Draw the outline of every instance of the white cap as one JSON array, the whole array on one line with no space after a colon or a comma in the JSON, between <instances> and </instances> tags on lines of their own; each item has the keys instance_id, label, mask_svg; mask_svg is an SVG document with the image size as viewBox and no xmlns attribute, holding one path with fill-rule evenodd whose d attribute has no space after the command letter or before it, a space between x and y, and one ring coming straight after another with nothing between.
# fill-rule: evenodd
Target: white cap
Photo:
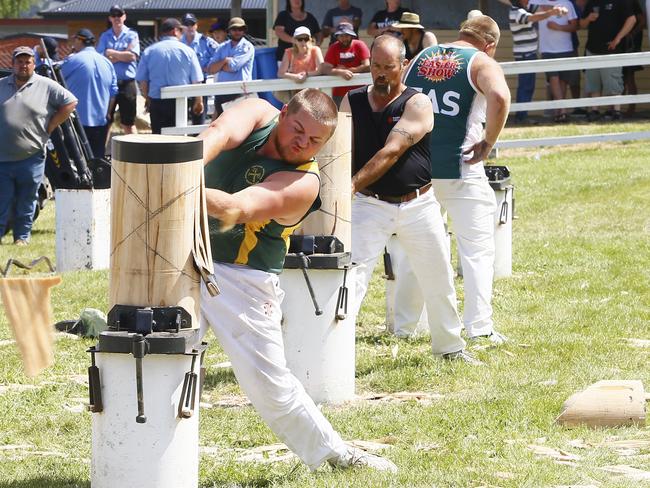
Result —
<instances>
[{"instance_id":1,"label":"white cap","mask_svg":"<svg viewBox=\"0 0 650 488\"><path fill-rule=\"evenodd\" d=\"M306 35L310 37L311 39L311 33L309 28L305 26L300 26L295 29L293 36L294 38L302 35Z\"/></svg>"}]
</instances>

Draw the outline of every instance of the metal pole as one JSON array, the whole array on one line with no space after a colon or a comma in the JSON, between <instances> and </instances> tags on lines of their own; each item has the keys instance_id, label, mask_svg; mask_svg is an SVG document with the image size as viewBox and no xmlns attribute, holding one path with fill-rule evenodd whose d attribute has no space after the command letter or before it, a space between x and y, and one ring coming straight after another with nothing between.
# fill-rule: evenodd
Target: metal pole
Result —
<instances>
[{"instance_id":1,"label":"metal pole","mask_svg":"<svg viewBox=\"0 0 650 488\"><path fill-rule=\"evenodd\" d=\"M277 0L267 1L266 16L266 43L267 47L277 46L277 39L274 34L273 25L278 12Z\"/></svg>"},{"instance_id":2,"label":"metal pole","mask_svg":"<svg viewBox=\"0 0 650 488\"><path fill-rule=\"evenodd\" d=\"M241 0L231 0L231 18L236 17L242 17L242 15Z\"/></svg>"}]
</instances>

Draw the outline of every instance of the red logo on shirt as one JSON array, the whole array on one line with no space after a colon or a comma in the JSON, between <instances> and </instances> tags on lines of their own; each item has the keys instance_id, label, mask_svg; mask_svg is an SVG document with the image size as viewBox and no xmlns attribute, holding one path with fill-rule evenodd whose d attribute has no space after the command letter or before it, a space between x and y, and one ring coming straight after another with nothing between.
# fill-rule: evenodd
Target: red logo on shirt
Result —
<instances>
[{"instance_id":1,"label":"red logo on shirt","mask_svg":"<svg viewBox=\"0 0 650 488\"><path fill-rule=\"evenodd\" d=\"M417 76L425 77L428 81L435 82L444 81L450 79L463 69L462 62L457 53L453 51L442 50L423 57L419 60L417 67Z\"/></svg>"}]
</instances>

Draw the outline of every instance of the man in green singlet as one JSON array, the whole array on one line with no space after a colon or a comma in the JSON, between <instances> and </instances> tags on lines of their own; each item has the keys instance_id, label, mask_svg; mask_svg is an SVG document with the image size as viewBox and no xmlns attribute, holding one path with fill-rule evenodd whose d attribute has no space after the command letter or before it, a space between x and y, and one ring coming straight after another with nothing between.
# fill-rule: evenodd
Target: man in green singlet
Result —
<instances>
[{"instance_id":1,"label":"man in green singlet","mask_svg":"<svg viewBox=\"0 0 650 488\"><path fill-rule=\"evenodd\" d=\"M206 190L213 261L222 293L212 298L202 287L202 332L210 325L230 360L239 384L273 432L313 470L326 461L336 467L366 466L379 470L395 472L397 467L388 460L348 446L325 418L287 367L282 338L280 304L284 295L278 283L288 245L289 236L303 218L320 206L318 166L313 158L335 131L338 110L330 97L315 89L305 89L296 95L279 111L262 99L248 99L227 110L203 132Z\"/></svg>"}]
</instances>

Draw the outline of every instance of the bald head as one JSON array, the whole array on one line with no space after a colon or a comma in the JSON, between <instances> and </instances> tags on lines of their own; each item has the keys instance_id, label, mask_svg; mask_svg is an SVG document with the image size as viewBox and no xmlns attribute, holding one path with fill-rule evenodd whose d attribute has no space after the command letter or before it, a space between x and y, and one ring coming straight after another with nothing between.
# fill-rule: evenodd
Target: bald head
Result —
<instances>
[{"instance_id":1,"label":"bald head","mask_svg":"<svg viewBox=\"0 0 650 488\"><path fill-rule=\"evenodd\" d=\"M403 41L391 35L383 34L374 39L371 48L371 58L374 57L375 50L381 50L386 53L394 55L401 65L404 61L406 56L405 46Z\"/></svg>"},{"instance_id":2,"label":"bald head","mask_svg":"<svg viewBox=\"0 0 650 488\"><path fill-rule=\"evenodd\" d=\"M484 15L476 15L462 23L460 29L459 34L462 39L474 44L498 44L500 37L500 31L498 25L491 17Z\"/></svg>"}]
</instances>

